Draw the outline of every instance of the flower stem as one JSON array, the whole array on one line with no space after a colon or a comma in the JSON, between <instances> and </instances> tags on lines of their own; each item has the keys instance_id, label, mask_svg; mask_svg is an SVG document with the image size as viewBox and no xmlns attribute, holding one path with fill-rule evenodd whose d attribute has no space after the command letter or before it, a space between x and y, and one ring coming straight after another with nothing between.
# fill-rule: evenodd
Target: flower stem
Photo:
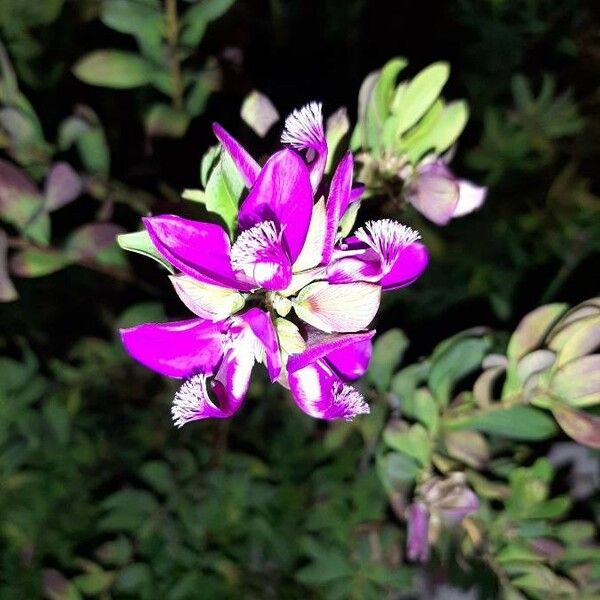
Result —
<instances>
[{"instance_id":1,"label":"flower stem","mask_svg":"<svg viewBox=\"0 0 600 600\"><path fill-rule=\"evenodd\" d=\"M174 108L180 111L183 107L183 84L180 61L178 52L179 40L179 22L177 8L177 0L165 0L166 26L167 41L169 50L169 66L171 78L171 94Z\"/></svg>"}]
</instances>

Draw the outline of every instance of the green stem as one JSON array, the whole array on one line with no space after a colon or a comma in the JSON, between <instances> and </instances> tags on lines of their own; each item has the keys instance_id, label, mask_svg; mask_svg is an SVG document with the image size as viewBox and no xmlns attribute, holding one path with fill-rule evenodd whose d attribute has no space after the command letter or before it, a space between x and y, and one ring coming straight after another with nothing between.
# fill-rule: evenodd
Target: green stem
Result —
<instances>
[{"instance_id":1,"label":"green stem","mask_svg":"<svg viewBox=\"0 0 600 600\"><path fill-rule=\"evenodd\" d=\"M165 0L166 24L166 32L169 51L169 66L171 78L171 92L173 105L176 110L181 110L183 107L183 84L180 61L178 52L179 40L179 21L177 9L177 0Z\"/></svg>"}]
</instances>

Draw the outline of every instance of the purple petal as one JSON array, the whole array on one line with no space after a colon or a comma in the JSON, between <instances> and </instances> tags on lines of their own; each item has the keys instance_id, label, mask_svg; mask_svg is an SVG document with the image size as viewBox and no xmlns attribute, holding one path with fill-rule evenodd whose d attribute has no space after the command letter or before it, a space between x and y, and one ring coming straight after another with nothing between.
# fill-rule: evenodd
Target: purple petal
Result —
<instances>
[{"instance_id":1,"label":"purple petal","mask_svg":"<svg viewBox=\"0 0 600 600\"><path fill-rule=\"evenodd\" d=\"M388 274L381 279L380 283L385 291L397 289L408 285L415 281L424 271L427 266L429 259L427 248L421 242L414 242L403 250Z\"/></svg>"},{"instance_id":2,"label":"purple petal","mask_svg":"<svg viewBox=\"0 0 600 600\"><path fill-rule=\"evenodd\" d=\"M358 414L369 414L369 408L359 391L345 384L324 361L318 361L292 373L288 373L290 388L295 402L300 409L311 417L333 420L341 419L350 420Z\"/></svg>"},{"instance_id":3,"label":"purple petal","mask_svg":"<svg viewBox=\"0 0 600 600\"><path fill-rule=\"evenodd\" d=\"M326 217L327 221L326 230L326 235L322 260L323 264L328 264L331 258L340 219L348 206L350 197L353 173L353 161L352 154L348 152L339 164L332 179L326 206Z\"/></svg>"},{"instance_id":4,"label":"purple petal","mask_svg":"<svg viewBox=\"0 0 600 600\"><path fill-rule=\"evenodd\" d=\"M382 277L382 266L379 256L370 248L363 247L358 249L338 250L334 251L331 262L327 270L327 278L330 283L349 283L357 281L378 282Z\"/></svg>"},{"instance_id":5,"label":"purple petal","mask_svg":"<svg viewBox=\"0 0 600 600\"><path fill-rule=\"evenodd\" d=\"M282 233L292 264L300 253L304 244L312 215L313 199L308 172L305 164L295 152L286 149L276 153L267 162L261 171L255 184L240 208L238 219L241 229L249 229L264 221L273 221Z\"/></svg>"},{"instance_id":6,"label":"purple petal","mask_svg":"<svg viewBox=\"0 0 600 600\"><path fill-rule=\"evenodd\" d=\"M361 184L359 184L353 188L352 188L349 199L349 204L360 200L365 191L366 187ZM342 215L348 207L344 206L342 211Z\"/></svg>"},{"instance_id":7,"label":"purple petal","mask_svg":"<svg viewBox=\"0 0 600 600\"><path fill-rule=\"evenodd\" d=\"M123 344L130 355L148 368L168 377L179 378L189 377L197 373L212 374L220 361L222 354L222 340L225 322L212 322L199 319L160 324L151 323L120 330Z\"/></svg>"},{"instance_id":8,"label":"purple petal","mask_svg":"<svg viewBox=\"0 0 600 600\"><path fill-rule=\"evenodd\" d=\"M344 378L348 380L358 379L364 375L368 368L372 352L372 343L370 338L341 348L332 352L327 355L327 362Z\"/></svg>"},{"instance_id":9,"label":"purple petal","mask_svg":"<svg viewBox=\"0 0 600 600\"><path fill-rule=\"evenodd\" d=\"M459 187L459 199L453 214L453 218L460 217L470 213L480 208L485 200L487 193L487 187L478 186L467 180L462 179L458 181Z\"/></svg>"},{"instance_id":10,"label":"purple petal","mask_svg":"<svg viewBox=\"0 0 600 600\"><path fill-rule=\"evenodd\" d=\"M271 290L282 290L288 287L292 278L292 266L286 251L283 246L282 237L273 221L264 221L242 232L231 249L231 265L238 279L248 282L253 288L261 288Z\"/></svg>"},{"instance_id":11,"label":"purple petal","mask_svg":"<svg viewBox=\"0 0 600 600\"><path fill-rule=\"evenodd\" d=\"M425 504L421 502L415 502L409 507L407 523L408 527L407 536L407 556L409 560L423 563L428 561L430 553L430 548L428 539L429 523L429 513Z\"/></svg>"},{"instance_id":12,"label":"purple petal","mask_svg":"<svg viewBox=\"0 0 600 600\"><path fill-rule=\"evenodd\" d=\"M230 243L226 232L218 225L193 221L173 215L162 215L144 219L145 226L156 249L171 264L188 275L204 282L233 289L248 290L253 286L240 283L233 272L230 262Z\"/></svg>"},{"instance_id":13,"label":"purple petal","mask_svg":"<svg viewBox=\"0 0 600 600\"><path fill-rule=\"evenodd\" d=\"M316 329L308 327L307 330L306 349L302 353L290 356L287 365L288 372L293 372L303 368L312 363L329 356L333 353L338 352L350 346L357 345L364 343L370 343L370 341L375 334L374 330L360 333L342 334L326 334Z\"/></svg>"},{"instance_id":14,"label":"purple petal","mask_svg":"<svg viewBox=\"0 0 600 600\"><path fill-rule=\"evenodd\" d=\"M273 383L278 378L281 371L281 367L279 347L277 336L273 323L269 315L259 308L252 308L239 317L246 322L250 327L253 333L263 346L265 353L267 371Z\"/></svg>"},{"instance_id":15,"label":"purple petal","mask_svg":"<svg viewBox=\"0 0 600 600\"><path fill-rule=\"evenodd\" d=\"M477 495L470 489L466 487L453 495L450 501L444 502L440 508L440 512L445 522L451 525L456 525L462 521L465 517L477 511L480 504Z\"/></svg>"},{"instance_id":16,"label":"purple petal","mask_svg":"<svg viewBox=\"0 0 600 600\"><path fill-rule=\"evenodd\" d=\"M213 131L225 150L229 154L245 182L247 187L251 187L256 181L260 172L260 166L240 144L224 129L218 123L213 123Z\"/></svg>"},{"instance_id":17,"label":"purple petal","mask_svg":"<svg viewBox=\"0 0 600 600\"><path fill-rule=\"evenodd\" d=\"M288 144L297 150L309 150L309 154L315 154L309 165L310 177L313 192L317 190L323 176L327 161L328 149L326 137L323 125L322 103L312 102L294 111L286 118L284 131L281 137L282 143Z\"/></svg>"}]
</instances>

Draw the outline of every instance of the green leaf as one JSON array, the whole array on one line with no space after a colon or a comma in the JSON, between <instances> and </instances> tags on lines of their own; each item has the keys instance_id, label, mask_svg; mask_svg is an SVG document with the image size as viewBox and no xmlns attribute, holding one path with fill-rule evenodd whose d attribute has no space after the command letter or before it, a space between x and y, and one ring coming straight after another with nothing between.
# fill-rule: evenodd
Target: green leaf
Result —
<instances>
[{"instance_id":1,"label":"green leaf","mask_svg":"<svg viewBox=\"0 0 600 600\"><path fill-rule=\"evenodd\" d=\"M55 251L48 251L32 249L19 252L13 256L10 262L11 270L16 274L22 277L38 277L47 275L60 270L72 262L66 254Z\"/></svg>"},{"instance_id":2,"label":"green leaf","mask_svg":"<svg viewBox=\"0 0 600 600\"><path fill-rule=\"evenodd\" d=\"M105 177L108 175L110 167L110 154L107 141L103 129L99 126L90 127L90 128L79 136L77 140L77 147L81 160L88 171Z\"/></svg>"},{"instance_id":3,"label":"green leaf","mask_svg":"<svg viewBox=\"0 0 600 600\"><path fill-rule=\"evenodd\" d=\"M381 127L390 111L390 107L394 93L396 79L399 73L408 65L408 61L402 57L398 57L392 59L386 63L382 69L374 89L372 102L373 104L374 116Z\"/></svg>"},{"instance_id":4,"label":"green leaf","mask_svg":"<svg viewBox=\"0 0 600 600\"><path fill-rule=\"evenodd\" d=\"M419 475L422 469L420 465L412 458L406 454L398 452L390 452L378 458L377 465L378 474L381 480L388 493L405 490L408 484L414 481Z\"/></svg>"},{"instance_id":5,"label":"green leaf","mask_svg":"<svg viewBox=\"0 0 600 600\"><path fill-rule=\"evenodd\" d=\"M95 596L109 589L114 581L115 579L115 573L99 570L74 577L73 582L77 588L87 595L91 595Z\"/></svg>"},{"instance_id":6,"label":"green leaf","mask_svg":"<svg viewBox=\"0 0 600 600\"><path fill-rule=\"evenodd\" d=\"M383 431L383 438L386 444L391 448L407 455L417 460L423 466L427 466L430 460L431 446L428 434L424 427L418 423L407 429L403 429L397 425L392 423Z\"/></svg>"},{"instance_id":7,"label":"green leaf","mask_svg":"<svg viewBox=\"0 0 600 600\"><path fill-rule=\"evenodd\" d=\"M556 427L552 419L543 412L534 408L526 406L514 406L507 408L496 408L470 416L444 421L444 426L450 430L472 429L512 439L528 441L536 441L546 439L555 434Z\"/></svg>"},{"instance_id":8,"label":"green leaf","mask_svg":"<svg viewBox=\"0 0 600 600\"><path fill-rule=\"evenodd\" d=\"M103 0L102 5L101 20L108 27L118 32L131 34L135 36L143 54L157 61L161 60L161 39L164 33L165 25L164 14L159 0Z\"/></svg>"},{"instance_id":9,"label":"green leaf","mask_svg":"<svg viewBox=\"0 0 600 600\"><path fill-rule=\"evenodd\" d=\"M142 478L155 490L160 493L166 494L174 489L174 481L172 471L169 465L162 461L150 461L143 465L140 472Z\"/></svg>"},{"instance_id":10,"label":"green leaf","mask_svg":"<svg viewBox=\"0 0 600 600\"><path fill-rule=\"evenodd\" d=\"M162 322L167 320L162 304L155 302L144 302L142 303L134 304L129 307L119 316L117 324L119 328L128 328L142 323L153 322Z\"/></svg>"},{"instance_id":11,"label":"green leaf","mask_svg":"<svg viewBox=\"0 0 600 600\"><path fill-rule=\"evenodd\" d=\"M179 138L184 136L187 130L189 123L189 117L185 112L175 109L169 105L159 103L152 106L145 116L145 128L148 134L153 137L168 137Z\"/></svg>"},{"instance_id":12,"label":"green leaf","mask_svg":"<svg viewBox=\"0 0 600 600\"><path fill-rule=\"evenodd\" d=\"M165 267L170 272L175 274L175 270L156 249L153 244L147 231L143 230L138 232L118 235L117 240L118 245L125 250L135 252L151 258L155 260Z\"/></svg>"},{"instance_id":13,"label":"green leaf","mask_svg":"<svg viewBox=\"0 0 600 600\"><path fill-rule=\"evenodd\" d=\"M147 591L151 588L153 580L152 571L148 565L141 563L133 563L121 570L115 583L115 589L122 593L129 594L136 593L141 597L147 596Z\"/></svg>"},{"instance_id":14,"label":"green leaf","mask_svg":"<svg viewBox=\"0 0 600 600\"><path fill-rule=\"evenodd\" d=\"M186 46L194 48L199 44L205 32L208 23L222 16L233 4L235 0L203 0L188 9L183 15L181 21L182 27L181 42Z\"/></svg>"},{"instance_id":15,"label":"green leaf","mask_svg":"<svg viewBox=\"0 0 600 600\"><path fill-rule=\"evenodd\" d=\"M373 350L368 372L367 377L380 393L388 390L393 372L402 359L402 357L409 343L408 339L404 333L399 329L391 329L378 337L373 346Z\"/></svg>"},{"instance_id":16,"label":"green leaf","mask_svg":"<svg viewBox=\"0 0 600 600\"><path fill-rule=\"evenodd\" d=\"M449 76L450 69L448 63L439 62L431 65L419 73L416 77L412 79L404 91L398 105L396 115L397 119L397 135L400 135L416 124L438 97Z\"/></svg>"},{"instance_id":17,"label":"green leaf","mask_svg":"<svg viewBox=\"0 0 600 600\"><path fill-rule=\"evenodd\" d=\"M10 278L8 271L7 251L8 247L8 243L6 233L0 228L0 302L7 302L15 300L18 298L18 294Z\"/></svg>"},{"instance_id":18,"label":"green leaf","mask_svg":"<svg viewBox=\"0 0 600 600\"><path fill-rule=\"evenodd\" d=\"M151 83L154 76L154 66L142 57L136 54L119 50L97 50L85 56L77 62L73 69L74 75L87 84L119 89L126 89L138 87Z\"/></svg>"},{"instance_id":19,"label":"green leaf","mask_svg":"<svg viewBox=\"0 0 600 600\"><path fill-rule=\"evenodd\" d=\"M226 225L231 235L235 232L237 222L238 204L244 189L244 183L235 166L232 161L226 153L222 153L219 162L214 168L209 176L205 192L205 203L207 210L220 216Z\"/></svg>"},{"instance_id":20,"label":"green leaf","mask_svg":"<svg viewBox=\"0 0 600 600\"><path fill-rule=\"evenodd\" d=\"M350 128L350 123L346 107L342 107L330 115L326 122L325 132L328 149L326 168L326 173L330 173L336 161L339 157L341 153L341 141L348 132Z\"/></svg>"},{"instance_id":21,"label":"green leaf","mask_svg":"<svg viewBox=\"0 0 600 600\"><path fill-rule=\"evenodd\" d=\"M440 404L444 406L449 402L452 390L458 381L479 367L490 346L490 340L486 337L468 337L460 334L441 352L437 349L433 356L428 382L429 387Z\"/></svg>"},{"instance_id":22,"label":"green leaf","mask_svg":"<svg viewBox=\"0 0 600 600\"><path fill-rule=\"evenodd\" d=\"M129 561L133 552L133 548L131 542L125 537L122 536L114 540L106 542L96 549L95 554L102 563L113 566L118 566L123 565Z\"/></svg>"},{"instance_id":23,"label":"green leaf","mask_svg":"<svg viewBox=\"0 0 600 600\"><path fill-rule=\"evenodd\" d=\"M419 388L410 393L401 395L401 407L402 413L412 419L420 421L430 432L435 433L437 430L439 419L439 411L438 406L430 392L427 388ZM399 379L395 379L393 389L399 389ZM410 367L399 374L406 373Z\"/></svg>"}]
</instances>

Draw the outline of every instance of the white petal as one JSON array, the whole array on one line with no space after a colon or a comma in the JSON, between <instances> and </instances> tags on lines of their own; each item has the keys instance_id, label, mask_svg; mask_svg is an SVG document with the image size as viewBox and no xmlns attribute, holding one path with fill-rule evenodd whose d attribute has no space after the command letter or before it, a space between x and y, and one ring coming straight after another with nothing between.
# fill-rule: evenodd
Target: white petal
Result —
<instances>
[{"instance_id":1,"label":"white petal","mask_svg":"<svg viewBox=\"0 0 600 600\"><path fill-rule=\"evenodd\" d=\"M245 301L244 296L236 290L222 287L201 282L187 275L170 276L170 278L178 295L184 304L193 312L200 317L213 321L219 321L224 319L243 308Z\"/></svg>"},{"instance_id":2,"label":"white petal","mask_svg":"<svg viewBox=\"0 0 600 600\"><path fill-rule=\"evenodd\" d=\"M326 282L315 282L302 289L293 303L297 315L304 321L325 332L354 332L367 328L375 316L379 307L381 295L381 287L370 283L358 282L343 284L330 284Z\"/></svg>"},{"instance_id":3,"label":"white petal","mask_svg":"<svg viewBox=\"0 0 600 600\"><path fill-rule=\"evenodd\" d=\"M300 254L293 265L293 272L296 273L313 268L320 264L322 257L326 234L326 210L323 196L313 207L312 215L310 225L304 245Z\"/></svg>"},{"instance_id":4,"label":"white petal","mask_svg":"<svg viewBox=\"0 0 600 600\"><path fill-rule=\"evenodd\" d=\"M487 188L482 186L478 186L467 180L459 180L459 199L453 214L453 217L459 217L468 214L481 207L487 195Z\"/></svg>"}]
</instances>

